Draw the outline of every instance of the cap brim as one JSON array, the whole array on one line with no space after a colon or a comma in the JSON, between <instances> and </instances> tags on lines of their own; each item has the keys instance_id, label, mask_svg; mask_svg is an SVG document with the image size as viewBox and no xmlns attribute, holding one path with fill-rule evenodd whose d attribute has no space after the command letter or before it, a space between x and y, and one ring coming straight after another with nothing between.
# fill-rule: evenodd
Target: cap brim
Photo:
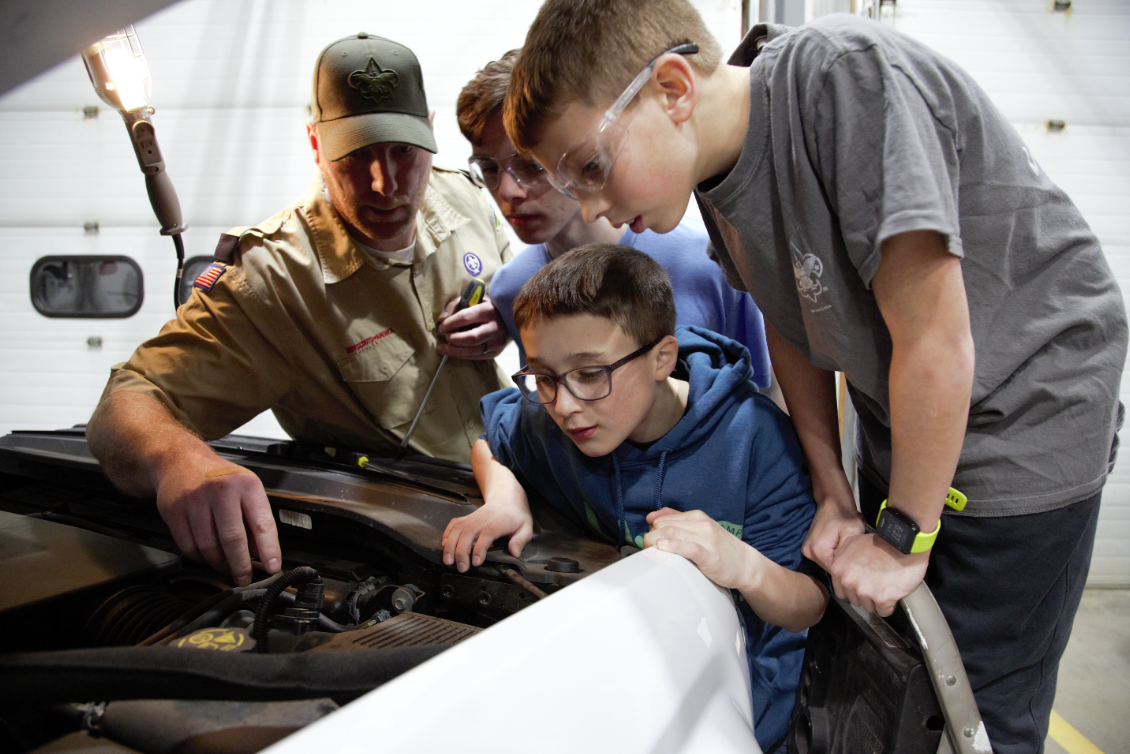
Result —
<instances>
[{"instance_id":1,"label":"cap brim","mask_svg":"<svg viewBox=\"0 0 1130 754\"><path fill-rule=\"evenodd\" d=\"M420 147L432 153L439 151L428 118L402 113L368 113L317 124L320 152L331 161L336 161L354 151L374 144L392 142L405 143Z\"/></svg>"}]
</instances>

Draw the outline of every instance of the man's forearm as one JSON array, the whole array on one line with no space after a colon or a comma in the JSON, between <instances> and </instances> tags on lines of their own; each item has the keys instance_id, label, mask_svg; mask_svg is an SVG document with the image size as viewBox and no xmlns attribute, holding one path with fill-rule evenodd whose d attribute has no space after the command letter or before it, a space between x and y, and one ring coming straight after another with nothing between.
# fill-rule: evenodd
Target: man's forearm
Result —
<instances>
[{"instance_id":1,"label":"man's forearm","mask_svg":"<svg viewBox=\"0 0 1130 754\"><path fill-rule=\"evenodd\" d=\"M90 449L114 484L128 494L140 497L150 497L156 494L156 473L163 464L175 461L177 455L212 453L209 447L186 427L175 419L165 406L152 397L132 391L120 391L105 396L96 408L87 426L87 439Z\"/></svg>"}]
</instances>

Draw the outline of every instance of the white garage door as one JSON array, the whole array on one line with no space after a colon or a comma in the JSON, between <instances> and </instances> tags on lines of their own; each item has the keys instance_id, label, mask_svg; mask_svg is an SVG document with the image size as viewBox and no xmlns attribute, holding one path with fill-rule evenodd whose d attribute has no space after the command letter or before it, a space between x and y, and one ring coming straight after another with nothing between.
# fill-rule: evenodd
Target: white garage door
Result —
<instances>
[{"instance_id":1,"label":"white garage door","mask_svg":"<svg viewBox=\"0 0 1130 754\"><path fill-rule=\"evenodd\" d=\"M77 55L0 97L0 434L19 429L53 429L87 421L113 364L123 360L172 315L174 252L171 240L160 235L121 117L98 100ZM135 23L153 76L154 126L189 229L183 236L188 257L211 255L221 231L263 220L301 195L315 171L305 136L305 112L315 56L329 41L364 30L392 38L411 47L421 61L429 104L436 112L437 165L465 168L471 147L460 134L454 114L457 94L480 67L520 44L541 3L522 0L185 0ZM129 319L47 319L32 308L27 279L35 260L48 255L109 255L126 254L140 263L145 275L145 300L139 312ZM741 3L734 0L692 0L724 46L739 42ZM269 411L243 427L245 433L286 437ZM510 373L518 368L516 354L506 366Z\"/></svg>"},{"instance_id":2,"label":"white garage door","mask_svg":"<svg viewBox=\"0 0 1130 754\"><path fill-rule=\"evenodd\" d=\"M1122 0L1077 0L1067 3L1050 0L1021 0L990 2L982 0L898 0L892 14L883 13L885 20L957 61L982 85L1019 131L1046 172L1071 196L1098 235L1123 290L1130 293L1130 4ZM1130 451L1123 454L1105 489L1089 585L1130 585ZM1122 401L1130 406L1130 379L1123 373ZM1130 429L1123 429L1122 438L1130 437Z\"/></svg>"}]
</instances>

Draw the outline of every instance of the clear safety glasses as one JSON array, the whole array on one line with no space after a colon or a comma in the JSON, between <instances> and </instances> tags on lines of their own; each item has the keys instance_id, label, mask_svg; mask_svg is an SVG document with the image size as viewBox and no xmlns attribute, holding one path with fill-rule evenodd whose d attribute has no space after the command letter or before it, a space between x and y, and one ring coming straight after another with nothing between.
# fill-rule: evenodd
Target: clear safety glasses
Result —
<instances>
[{"instance_id":1,"label":"clear safety glasses","mask_svg":"<svg viewBox=\"0 0 1130 754\"><path fill-rule=\"evenodd\" d=\"M561 156L554 174L546 176L553 187L570 198L577 199L577 193L593 193L602 189L626 139L627 129L616 121L649 78L657 60L664 55L670 53L687 55L697 53L699 49L696 43L686 43L665 51L655 58L644 68L604 114L597 125Z\"/></svg>"},{"instance_id":2,"label":"clear safety glasses","mask_svg":"<svg viewBox=\"0 0 1130 754\"><path fill-rule=\"evenodd\" d=\"M580 367L561 374L535 373L527 366L511 377L524 397L531 402L539 404L550 404L556 400L558 383L564 384L569 393L579 400L586 401L594 401L602 399L610 395L612 387L611 378L613 371L651 350L660 342L662 338L655 340L623 358L609 365Z\"/></svg>"},{"instance_id":3,"label":"clear safety glasses","mask_svg":"<svg viewBox=\"0 0 1130 754\"><path fill-rule=\"evenodd\" d=\"M468 159L471 175L490 190L496 190L500 184L503 172L508 172L517 183L528 188L538 185L546 180L547 173L537 162L523 157L515 153L502 160L484 156L473 156Z\"/></svg>"}]
</instances>

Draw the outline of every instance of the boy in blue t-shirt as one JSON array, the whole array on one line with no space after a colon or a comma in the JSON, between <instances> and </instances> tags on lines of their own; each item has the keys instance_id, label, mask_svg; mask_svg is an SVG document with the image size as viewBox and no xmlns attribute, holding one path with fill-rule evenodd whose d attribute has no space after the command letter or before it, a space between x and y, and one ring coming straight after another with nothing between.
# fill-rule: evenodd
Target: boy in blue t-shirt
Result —
<instances>
[{"instance_id":1,"label":"boy in blue t-shirt","mask_svg":"<svg viewBox=\"0 0 1130 754\"><path fill-rule=\"evenodd\" d=\"M443 537L444 562L462 571L481 565L493 540L510 536L509 551L516 557L533 534L528 489L596 535L620 545L651 546L686 557L717 585L738 591L747 632L756 737L769 752L784 738L799 679L806 629L821 618L828 592L802 569L801 547L816 508L801 449L788 417L752 385L749 353L740 344L707 330L676 328L671 285L661 267L644 253L612 244L592 244L572 251L542 268L523 288L515 303L515 316L530 362L514 378L518 386L484 397L481 406L486 432L472 449L472 465L486 502L476 513L451 521Z\"/></svg>"},{"instance_id":2,"label":"boy in blue t-shirt","mask_svg":"<svg viewBox=\"0 0 1130 754\"><path fill-rule=\"evenodd\" d=\"M513 316L513 303L524 283L546 263L574 248L596 242L617 243L639 249L658 261L672 282L679 324L710 329L742 343L750 352L754 373L753 380L760 388L770 388L771 374L762 316L748 293L730 287L720 268L706 255L707 235L703 225L685 220L669 233L660 235L649 230L614 225L602 217L584 217L579 203L553 189L544 170L533 159L517 154L502 126L502 107L516 50L486 65L465 87L458 98L456 112L461 131L472 145L470 170L483 183L518 237L529 245L496 273L490 284L490 298L519 349L520 364L525 365L526 357Z\"/></svg>"}]
</instances>

